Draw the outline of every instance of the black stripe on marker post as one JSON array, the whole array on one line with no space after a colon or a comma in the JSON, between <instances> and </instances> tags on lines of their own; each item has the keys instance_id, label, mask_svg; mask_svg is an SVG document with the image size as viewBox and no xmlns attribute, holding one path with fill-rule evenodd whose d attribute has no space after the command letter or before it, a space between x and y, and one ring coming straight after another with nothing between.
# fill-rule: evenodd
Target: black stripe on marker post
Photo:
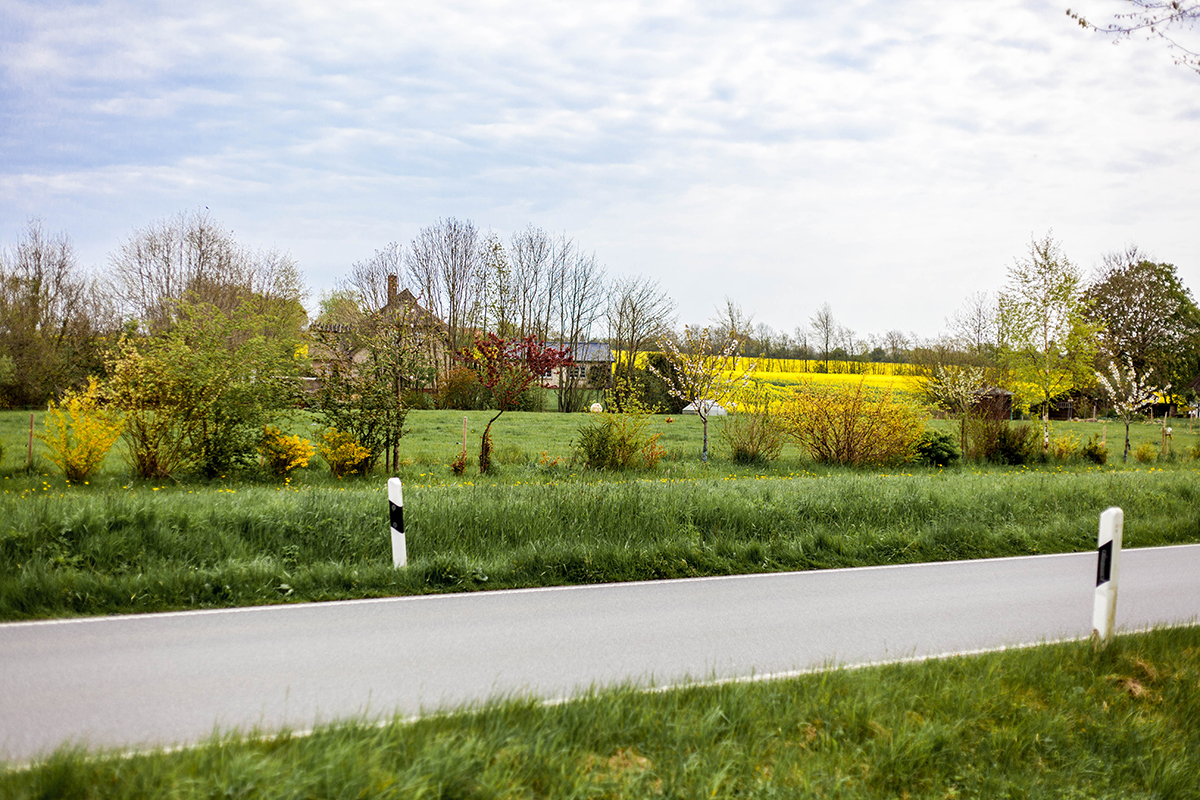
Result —
<instances>
[{"instance_id":1,"label":"black stripe on marker post","mask_svg":"<svg viewBox=\"0 0 1200 800\"><path fill-rule=\"evenodd\" d=\"M394 530L400 533L404 533L403 514L403 506L399 506L389 500L389 505L390 527Z\"/></svg>"},{"instance_id":2,"label":"black stripe on marker post","mask_svg":"<svg viewBox=\"0 0 1200 800\"><path fill-rule=\"evenodd\" d=\"M1098 547L1097 580L1095 585L1099 586L1110 581L1111 575L1113 544L1112 539Z\"/></svg>"}]
</instances>

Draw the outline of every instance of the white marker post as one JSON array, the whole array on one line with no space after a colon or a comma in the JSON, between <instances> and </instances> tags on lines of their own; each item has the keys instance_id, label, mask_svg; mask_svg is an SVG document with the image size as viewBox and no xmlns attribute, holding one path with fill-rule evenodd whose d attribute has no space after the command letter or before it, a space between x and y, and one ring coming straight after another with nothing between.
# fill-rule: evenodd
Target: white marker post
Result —
<instances>
[{"instance_id":1,"label":"white marker post","mask_svg":"<svg viewBox=\"0 0 1200 800\"><path fill-rule=\"evenodd\" d=\"M389 514L391 533L393 560L394 568L406 567L407 557L403 518L402 481L398 478L392 477L388 481Z\"/></svg>"},{"instance_id":2,"label":"white marker post","mask_svg":"<svg viewBox=\"0 0 1200 800\"><path fill-rule=\"evenodd\" d=\"M1094 601L1093 638L1103 643L1107 642L1111 637L1115 628L1115 616L1118 586L1119 566L1123 527L1123 510L1117 507L1110 507L1101 514L1099 526L1097 576Z\"/></svg>"}]
</instances>

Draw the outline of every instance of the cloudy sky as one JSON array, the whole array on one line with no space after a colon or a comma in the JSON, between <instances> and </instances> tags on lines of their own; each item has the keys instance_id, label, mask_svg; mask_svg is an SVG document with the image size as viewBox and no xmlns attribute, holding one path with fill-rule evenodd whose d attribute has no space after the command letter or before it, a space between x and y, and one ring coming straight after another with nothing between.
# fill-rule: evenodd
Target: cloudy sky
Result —
<instances>
[{"instance_id":1,"label":"cloudy sky","mask_svg":"<svg viewBox=\"0 0 1200 800\"><path fill-rule=\"evenodd\" d=\"M970 293L1000 288L1008 265L1051 229L1072 259L1089 271L1105 252L1132 244L1178 266L1185 283L1200 293L1200 76L1174 64L1161 45L1137 39L1114 46L1070 23L1061 2L907 0L815 2L426 2L267 0L172 2L0 0L0 244L13 244L29 215L71 235L85 263L100 266L133 229L182 210L205 207L245 243L290 250L316 294L388 241L409 242L421 227L453 215L506 236L529 223L572 236L616 274L644 274L659 280L678 303L681 322L704 322L728 296L759 321L789 332L828 300L839 321L863 335L897 329L933 336ZM1102 20L1125 5L1118 0L1072 0L1077 9Z\"/></svg>"}]
</instances>

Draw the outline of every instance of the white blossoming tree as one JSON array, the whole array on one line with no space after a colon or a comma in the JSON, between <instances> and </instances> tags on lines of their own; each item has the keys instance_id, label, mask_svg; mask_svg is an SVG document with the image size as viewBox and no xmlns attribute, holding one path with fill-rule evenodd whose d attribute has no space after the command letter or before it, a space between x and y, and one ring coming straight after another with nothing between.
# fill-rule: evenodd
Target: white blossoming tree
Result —
<instances>
[{"instance_id":1,"label":"white blossoming tree","mask_svg":"<svg viewBox=\"0 0 1200 800\"><path fill-rule=\"evenodd\" d=\"M1133 415L1153 402L1157 393L1169 391L1170 385L1159 388L1153 387L1145 376L1138 376L1131 360L1126 356L1123 366L1119 366L1114 360L1109 362L1108 375L1096 371L1096 378L1110 398L1115 413L1124 422L1125 434L1123 461L1127 461L1130 448L1129 429Z\"/></svg>"},{"instance_id":2,"label":"white blossoming tree","mask_svg":"<svg viewBox=\"0 0 1200 800\"><path fill-rule=\"evenodd\" d=\"M685 403L694 404L703 426L702 463L708 463L708 419L714 408L730 401L747 383L758 361L751 362L746 370L738 370L738 360L735 355L739 342L732 339L720 353L714 353L709 326L699 329L685 327L682 346L673 339L662 338L659 343L665 356L674 369L672 378L660 373L652 364L648 366L651 372L663 380L671 394Z\"/></svg>"}]
</instances>

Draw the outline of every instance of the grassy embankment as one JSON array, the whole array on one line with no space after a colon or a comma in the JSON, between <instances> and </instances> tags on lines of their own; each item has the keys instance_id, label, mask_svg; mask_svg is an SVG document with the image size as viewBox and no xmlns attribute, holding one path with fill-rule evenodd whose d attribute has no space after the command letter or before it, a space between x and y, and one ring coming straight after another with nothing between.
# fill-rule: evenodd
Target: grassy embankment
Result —
<instances>
[{"instance_id":1,"label":"grassy embankment","mask_svg":"<svg viewBox=\"0 0 1200 800\"><path fill-rule=\"evenodd\" d=\"M569 458L569 441L583 418L554 414L505 415L494 432L503 461L499 476L454 478L445 466L461 443L461 412L417 412L402 452L410 567L392 570L382 476L336 481L318 467L299 471L288 484L257 479L149 483L131 480L116 456L89 485L69 486L51 474L15 472L7 456L0 505L0 620L550 585L574 584L1077 551L1093 548L1098 515L1107 505L1121 505L1126 511L1126 544L1131 547L1200 541L1200 490L1193 461L1100 468L1079 464L1031 469L962 467L943 471L919 468L878 472L823 468L802 460L794 450L763 468L745 468L720 459L705 469L689 456L699 439L695 418L656 422L674 456L650 474L596 475L553 460ZM13 416L0 414L0 432L12 446ZM466 415L477 433L486 421L486 412ZM1138 433L1154 442L1158 428L1142 425ZM1176 432L1176 448L1187 447L1189 434ZM1110 448L1120 444L1109 426Z\"/></svg>"},{"instance_id":2,"label":"grassy embankment","mask_svg":"<svg viewBox=\"0 0 1200 800\"><path fill-rule=\"evenodd\" d=\"M278 735L246 740L230 734L187 750L126 757L66 749L28 770L0 773L0 795L16 798L407 797L640 797L1021 798L1049 797L1135 800L1200 797L1200 627L1162 630L1119 637L1097 654L1085 643L1070 643L923 663L825 672L776 682L684 688L651 694L629 689L608 690L550 707L522 698L412 722L335 724L306 736Z\"/></svg>"}]
</instances>

